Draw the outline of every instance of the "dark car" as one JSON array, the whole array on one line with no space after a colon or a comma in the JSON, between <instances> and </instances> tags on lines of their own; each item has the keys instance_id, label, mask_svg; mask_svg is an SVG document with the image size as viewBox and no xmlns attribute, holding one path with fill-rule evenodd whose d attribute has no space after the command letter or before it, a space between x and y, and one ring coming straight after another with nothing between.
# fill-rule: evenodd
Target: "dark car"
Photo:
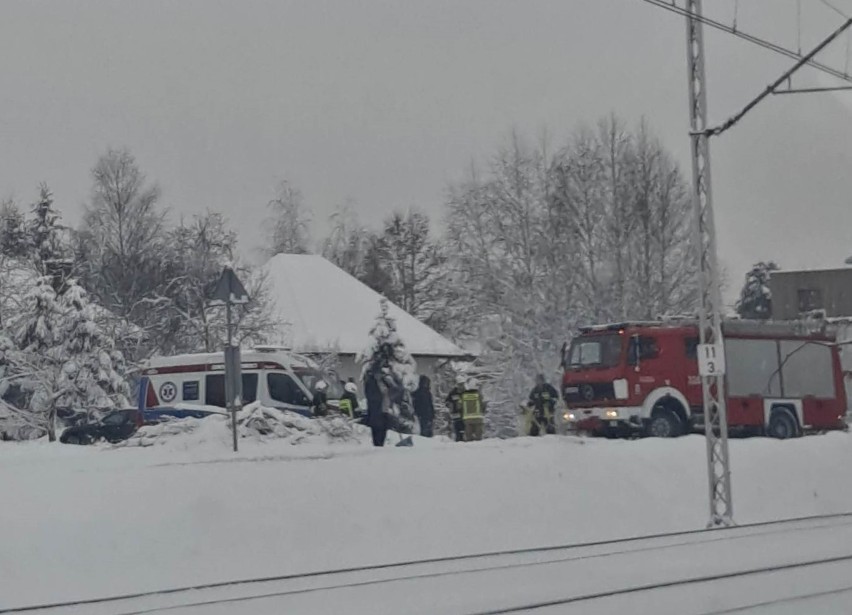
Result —
<instances>
[{"instance_id":1,"label":"dark car","mask_svg":"<svg viewBox=\"0 0 852 615\"><path fill-rule=\"evenodd\" d=\"M99 440L104 439L110 442L117 442L127 439L135 433L142 423L138 410L134 409L111 410L103 416L99 421L72 426L64 430L59 438L61 442L71 444L90 444Z\"/></svg>"}]
</instances>

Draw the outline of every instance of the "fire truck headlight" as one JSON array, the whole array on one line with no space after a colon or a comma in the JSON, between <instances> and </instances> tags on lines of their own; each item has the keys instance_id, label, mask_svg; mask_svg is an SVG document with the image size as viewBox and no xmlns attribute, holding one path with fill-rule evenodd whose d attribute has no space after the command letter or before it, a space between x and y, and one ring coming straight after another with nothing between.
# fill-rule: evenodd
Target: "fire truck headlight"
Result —
<instances>
[{"instance_id":1,"label":"fire truck headlight","mask_svg":"<svg viewBox=\"0 0 852 615\"><path fill-rule=\"evenodd\" d=\"M605 411L605 417L608 419L618 419L618 412L615 410L610 409Z\"/></svg>"},{"instance_id":2,"label":"fire truck headlight","mask_svg":"<svg viewBox=\"0 0 852 615\"><path fill-rule=\"evenodd\" d=\"M569 412L565 412L563 415L563 420L567 422L574 421L575 417L574 413Z\"/></svg>"}]
</instances>

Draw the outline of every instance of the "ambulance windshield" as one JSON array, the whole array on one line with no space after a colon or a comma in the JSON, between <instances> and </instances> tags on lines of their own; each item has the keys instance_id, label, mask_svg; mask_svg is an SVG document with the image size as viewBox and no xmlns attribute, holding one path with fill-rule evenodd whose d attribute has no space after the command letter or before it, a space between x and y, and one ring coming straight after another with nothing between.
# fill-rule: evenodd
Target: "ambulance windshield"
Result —
<instances>
[{"instance_id":1,"label":"ambulance windshield","mask_svg":"<svg viewBox=\"0 0 852 615\"><path fill-rule=\"evenodd\" d=\"M341 399L343 392L343 388L338 378L333 374L325 373L316 368L310 367L294 367L294 372L302 381L310 392L314 393L316 383L320 380L324 380L328 386L327 390L327 397L330 399Z\"/></svg>"}]
</instances>

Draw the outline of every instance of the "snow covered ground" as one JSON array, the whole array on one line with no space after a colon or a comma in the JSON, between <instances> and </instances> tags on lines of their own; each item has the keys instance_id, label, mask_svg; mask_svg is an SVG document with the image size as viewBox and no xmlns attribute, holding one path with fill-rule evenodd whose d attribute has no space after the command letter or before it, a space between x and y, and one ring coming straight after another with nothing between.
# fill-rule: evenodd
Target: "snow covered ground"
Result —
<instances>
[{"instance_id":1,"label":"snow covered ground","mask_svg":"<svg viewBox=\"0 0 852 615\"><path fill-rule=\"evenodd\" d=\"M0 483L2 487L0 569L0 608L236 579L457 554L586 541L702 527L707 519L705 449L700 435L671 440L612 441L556 437L460 444L417 438L414 448L371 448L363 431L357 439L330 443L327 435L313 435L294 446L290 441L243 439L239 454L232 454L226 430L209 427L144 448L78 447L43 443L0 443ZM783 442L759 438L731 441L735 518L739 523L852 510L849 470L852 466L852 435L835 433ZM800 547L793 541L779 551L797 557ZM842 594L813 598L817 600L849 600ZM822 538L826 545L848 542Z\"/></svg>"}]
</instances>

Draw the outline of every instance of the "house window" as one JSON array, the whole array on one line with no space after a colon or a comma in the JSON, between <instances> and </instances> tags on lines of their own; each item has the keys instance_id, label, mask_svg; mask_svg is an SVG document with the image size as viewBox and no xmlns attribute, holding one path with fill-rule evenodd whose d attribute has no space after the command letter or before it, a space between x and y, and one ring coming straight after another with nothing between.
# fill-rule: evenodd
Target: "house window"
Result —
<instances>
[{"instance_id":1,"label":"house window","mask_svg":"<svg viewBox=\"0 0 852 615\"><path fill-rule=\"evenodd\" d=\"M823 308L823 302L822 291L818 289L798 289L798 307L800 313L808 312Z\"/></svg>"}]
</instances>

